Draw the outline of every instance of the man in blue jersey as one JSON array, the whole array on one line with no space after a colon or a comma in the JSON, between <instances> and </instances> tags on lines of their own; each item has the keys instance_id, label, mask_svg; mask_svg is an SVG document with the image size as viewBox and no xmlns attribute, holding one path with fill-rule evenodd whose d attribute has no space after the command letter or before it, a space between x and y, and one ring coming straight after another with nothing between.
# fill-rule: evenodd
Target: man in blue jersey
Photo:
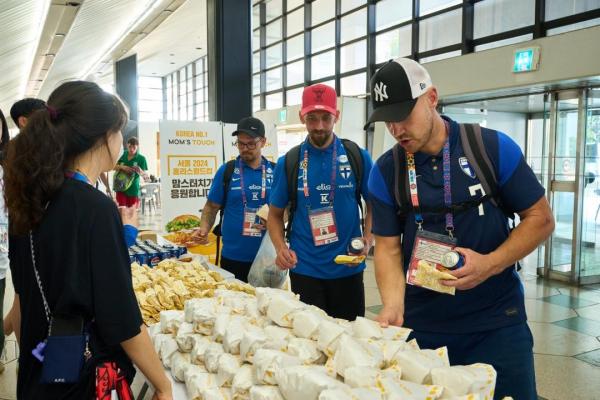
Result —
<instances>
[{"instance_id":1,"label":"man in blue jersey","mask_svg":"<svg viewBox=\"0 0 600 400\"><path fill-rule=\"evenodd\" d=\"M206 204L203 209L200 226L197 234L200 242L207 242L209 232L213 226L218 212L223 205L224 211L223 224L221 228L223 244L220 266L234 274L237 279L247 282L247 277L251 266L257 253L266 229L261 223L256 214L259 209L268 202L273 180L274 164L262 157L262 150L266 142L264 125L259 119L248 117L241 120L232 136L237 136L236 144L240 153L236 160L229 181L227 193L225 193L224 179L228 163L223 164L217 171L210 190Z\"/></svg>"},{"instance_id":2,"label":"man in blue jersey","mask_svg":"<svg viewBox=\"0 0 600 400\"><path fill-rule=\"evenodd\" d=\"M337 108L337 96L334 89L321 83L304 88L300 118L308 132L307 140L278 160L270 202L268 229L277 253L276 264L282 269L290 269L292 291L299 294L302 301L319 307L332 316L352 320L363 315L365 310L363 276L364 262L352 266L335 264L335 256L346 254L351 239L362 237L365 245L363 253L367 253L372 241L370 230L371 213L369 203L365 216L365 233L361 232L359 209L360 194L367 200L367 182L372 163L369 154L355 144L340 139L332 132L340 114ZM292 200L289 194L296 191L294 210L290 210L289 249L284 238L284 210ZM290 178L286 164L287 157L295 157L295 173ZM361 165L362 175L358 180L351 166L351 157Z\"/></svg>"},{"instance_id":3,"label":"man in blue jersey","mask_svg":"<svg viewBox=\"0 0 600 400\"><path fill-rule=\"evenodd\" d=\"M423 348L448 347L451 364L490 363L498 373L495 399L510 396L516 399L537 399L532 349L533 339L526 322L523 288L516 270L516 262L532 251L550 235L554 227L553 216L542 187L525 161L519 147L506 134L490 129L482 128L483 145L497 178L495 192L486 197L482 185L465 154L458 123L437 113L438 94L426 70L414 60L398 59L386 63L371 79L371 100L374 108L368 122L383 121L398 143L396 148L406 165L399 169L393 149L382 155L373 167L369 181L370 198L373 203L373 231L376 243L375 256L376 277L383 303L378 319L382 325L403 325L414 330L412 335ZM413 257L425 257L413 251L414 242L425 237L437 237L454 248L464 258L464 265L450 272L456 279L440 281L443 285L457 289L454 296L406 284L405 276ZM404 170L409 184L406 205L397 201L396 184L400 190L406 190L404 176L398 179L399 170ZM510 232L507 215L511 213L519 214L520 224Z\"/></svg>"}]
</instances>

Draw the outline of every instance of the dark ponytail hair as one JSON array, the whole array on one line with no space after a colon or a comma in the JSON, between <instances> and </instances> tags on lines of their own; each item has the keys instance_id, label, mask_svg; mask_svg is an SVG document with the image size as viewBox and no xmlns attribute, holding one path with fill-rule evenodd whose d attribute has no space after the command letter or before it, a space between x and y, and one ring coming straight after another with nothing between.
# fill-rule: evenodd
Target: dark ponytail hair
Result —
<instances>
[{"instance_id":1,"label":"dark ponytail hair","mask_svg":"<svg viewBox=\"0 0 600 400\"><path fill-rule=\"evenodd\" d=\"M31 114L25 127L10 143L4 165L6 205L8 209L11 234L24 234L38 226L43 216L46 205L63 184L65 170L76 157L97 146L103 142L107 143L107 134L121 130L127 121L127 114L123 104L117 97L104 91L95 83L83 81L71 81L63 84L53 91L49 98L45 109L38 110Z\"/></svg>"},{"instance_id":2,"label":"dark ponytail hair","mask_svg":"<svg viewBox=\"0 0 600 400\"><path fill-rule=\"evenodd\" d=\"M0 111L0 121L1 131L0 154L0 163L3 161L5 153L6 148L10 139L10 137L7 122L5 117L1 110Z\"/></svg>"}]
</instances>

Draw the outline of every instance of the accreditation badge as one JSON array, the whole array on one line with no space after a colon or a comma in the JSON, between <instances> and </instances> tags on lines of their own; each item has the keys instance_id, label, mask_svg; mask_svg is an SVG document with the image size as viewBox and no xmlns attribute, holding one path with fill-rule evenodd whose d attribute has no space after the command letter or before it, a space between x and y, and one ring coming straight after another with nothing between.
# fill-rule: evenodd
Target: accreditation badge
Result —
<instances>
[{"instance_id":1,"label":"accreditation badge","mask_svg":"<svg viewBox=\"0 0 600 400\"><path fill-rule=\"evenodd\" d=\"M455 295L455 288L442 285L440 280L456 280L454 276L448 273L449 269L445 268L442 262L444 255L453 250L456 245L456 239L449 236L423 230L419 230L416 234L406 278L408 284L423 287L434 291Z\"/></svg>"},{"instance_id":2,"label":"accreditation badge","mask_svg":"<svg viewBox=\"0 0 600 400\"><path fill-rule=\"evenodd\" d=\"M321 246L336 242L339 240L335 218L335 213L333 207L325 207L315 210L309 210L308 214L313 238L315 246Z\"/></svg>"},{"instance_id":3,"label":"accreditation badge","mask_svg":"<svg viewBox=\"0 0 600 400\"><path fill-rule=\"evenodd\" d=\"M243 224L242 235L249 237L262 237L263 230L264 230L260 220L257 215L258 209L254 208L245 207L243 217Z\"/></svg>"}]
</instances>

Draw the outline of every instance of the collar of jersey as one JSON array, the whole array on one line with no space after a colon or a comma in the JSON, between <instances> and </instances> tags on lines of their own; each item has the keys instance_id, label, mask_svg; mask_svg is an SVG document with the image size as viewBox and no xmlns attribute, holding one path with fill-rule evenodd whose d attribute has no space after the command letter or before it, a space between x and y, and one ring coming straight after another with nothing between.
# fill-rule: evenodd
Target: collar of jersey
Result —
<instances>
[{"instance_id":1,"label":"collar of jersey","mask_svg":"<svg viewBox=\"0 0 600 400\"><path fill-rule=\"evenodd\" d=\"M242 167L242 168L252 170L259 170L261 169L264 162L262 155L261 156L261 163L257 168L253 168L246 164L243 160L240 160L240 156L238 155L236 159L236 166L239 165L240 161L241 161Z\"/></svg>"},{"instance_id":2,"label":"collar of jersey","mask_svg":"<svg viewBox=\"0 0 600 400\"><path fill-rule=\"evenodd\" d=\"M453 120L446 116L442 116L443 119L449 122L450 126L449 132L450 136L450 144L451 154L455 152L455 149L458 142L459 133L458 124ZM437 157L440 161L443 160L443 149L435 156L420 152L415 153L415 163L420 165L424 164L429 161L433 157Z\"/></svg>"}]
</instances>

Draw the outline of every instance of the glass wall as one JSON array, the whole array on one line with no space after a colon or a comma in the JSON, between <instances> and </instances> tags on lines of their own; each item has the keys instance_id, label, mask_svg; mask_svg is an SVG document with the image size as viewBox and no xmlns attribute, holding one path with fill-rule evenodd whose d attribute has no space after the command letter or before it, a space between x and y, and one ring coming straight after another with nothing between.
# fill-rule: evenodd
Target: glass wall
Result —
<instances>
[{"instance_id":1,"label":"glass wall","mask_svg":"<svg viewBox=\"0 0 600 400\"><path fill-rule=\"evenodd\" d=\"M164 97L161 101L165 109L164 116L166 119L179 120L191 120L204 121L208 120L208 85L207 58L206 56L197 60L162 78L162 84L164 88Z\"/></svg>"},{"instance_id":2,"label":"glass wall","mask_svg":"<svg viewBox=\"0 0 600 400\"><path fill-rule=\"evenodd\" d=\"M253 110L268 109L300 103L298 90L306 84L331 81L339 94L354 96L366 94L370 75L387 60L399 57L410 57L424 63L526 41L536 38L600 24L598 14L600 0L547 0L541 3L534 0L422 0L418 1L404 0L255 0L252 7L253 91ZM536 12L537 4L545 4L544 12ZM544 14L546 19L535 18ZM417 9L413 9L413 4L418 4Z\"/></svg>"}]
</instances>

